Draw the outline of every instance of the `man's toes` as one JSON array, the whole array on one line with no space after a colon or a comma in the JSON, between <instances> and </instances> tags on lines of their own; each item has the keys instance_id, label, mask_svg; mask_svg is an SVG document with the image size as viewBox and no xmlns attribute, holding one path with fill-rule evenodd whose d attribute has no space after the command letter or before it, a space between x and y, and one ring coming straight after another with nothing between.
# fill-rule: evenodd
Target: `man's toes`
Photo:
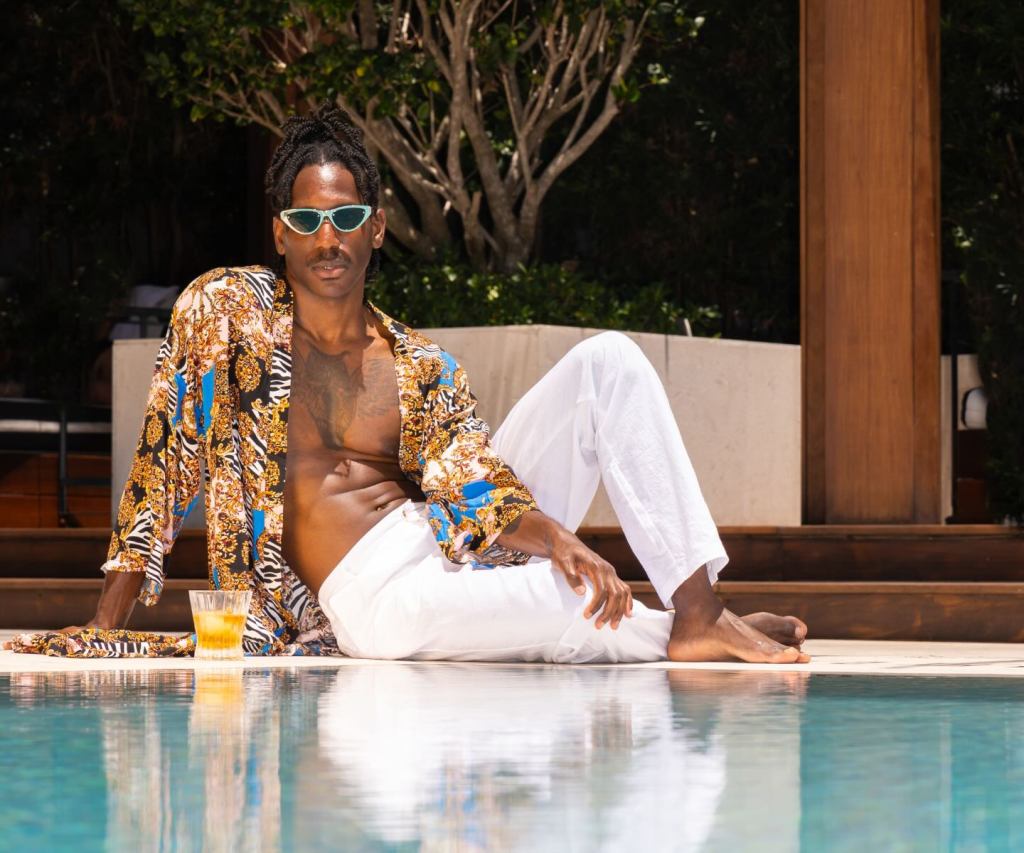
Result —
<instances>
[{"instance_id":1,"label":"man's toes","mask_svg":"<svg viewBox=\"0 0 1024 853\"><path fill-rule=\"evenodd\" d=\"M759 612L741 617L744 622L769 637L776 642L788 646L801 646L807 635L807 625L797 617L791 616L781 616L766 612Z\"/></svg>"},{"instance_id":2,"label":"man's toes","mask_svg":"<svg viewBox=\"0 0 1024 853\"><path fill-rule=\"evenodd\" d=\"M810 661L810 657L795 647L780 647L775 653L770 656L770 663L805 663Z\"/></svg>"},{"instance_id":3,"label":"man's toes","mask_svg":"<svg viewBox=\"0 0 1024 853\"><path fill-rule=\"evenodd\" d=\"M786 619L791 620L794 627L793 630L794 638L799 642L803 642L806 638L808 629L806 623L794 616L787 616Z\"/></svg>"}]
</instances>

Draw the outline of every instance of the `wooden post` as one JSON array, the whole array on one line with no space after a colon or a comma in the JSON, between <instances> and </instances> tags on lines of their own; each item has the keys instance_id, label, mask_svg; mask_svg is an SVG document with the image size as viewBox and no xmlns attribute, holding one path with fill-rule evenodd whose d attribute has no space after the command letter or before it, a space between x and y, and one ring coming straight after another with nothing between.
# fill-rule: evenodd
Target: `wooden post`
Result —
<instances>
[{"instance_id":1,"label":"wooden post","mask_svg":"<svg viewBox=\"0 0 1024 853\"><path fill-rule=\"evenodd\" d=\"M932 523L941 521L938 39L938 0L801 0L801 254L805 523Z\"/></svg>"}]
</instances>

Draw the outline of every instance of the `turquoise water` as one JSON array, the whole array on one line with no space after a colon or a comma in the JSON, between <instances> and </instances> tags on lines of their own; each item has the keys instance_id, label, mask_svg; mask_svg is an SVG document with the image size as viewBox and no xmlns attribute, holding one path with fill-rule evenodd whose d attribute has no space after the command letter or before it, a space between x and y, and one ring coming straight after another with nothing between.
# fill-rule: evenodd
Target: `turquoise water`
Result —
<instances>
[{"instance_id":1,"label":"turquoise water","mask_svg":"<svg viewBox=\"0 0 1024 853\"><path fill-rule=\"evenodd\" d=\"M1024 684L1018 680L811 676L789 674L688 672L643 668L364 663L329 669L86 672L0 675L0 850L488 850L571 851L728 850L1024 850Z\"/></svg>"}]
</instances>

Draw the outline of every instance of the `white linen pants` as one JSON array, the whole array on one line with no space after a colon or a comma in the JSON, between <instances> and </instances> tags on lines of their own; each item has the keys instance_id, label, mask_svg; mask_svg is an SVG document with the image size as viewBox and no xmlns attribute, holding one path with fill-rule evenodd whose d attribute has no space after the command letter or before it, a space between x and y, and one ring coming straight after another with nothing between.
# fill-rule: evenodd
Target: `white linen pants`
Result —
<instances>
[{"instance_id":1,"label":"white linen pants","mask_svg":"<svg viewBox=\"0 0 1024 853\"><path fill-rule=\"evenodd\" d=\"M666 607L680 584L705 565L712 584L727 559L658 376L638 346L623 334L609 331L576 345L513 407L491 444L532 492L541 510L571 530L578 528L594 496L599 481L603 481L626 538ZM665 660L672 615L634 603L632 618L623 618L618 629L598 628L582 614L593 590L579 597L549 560L534 558L526 565L479 569L450 562L441 554L420 504L410 501L385 516L352 548L325 581L318 596L343 652L354 657L427 660L542 661L565 663L632 662Z\"/></svg>"}]
</instances>

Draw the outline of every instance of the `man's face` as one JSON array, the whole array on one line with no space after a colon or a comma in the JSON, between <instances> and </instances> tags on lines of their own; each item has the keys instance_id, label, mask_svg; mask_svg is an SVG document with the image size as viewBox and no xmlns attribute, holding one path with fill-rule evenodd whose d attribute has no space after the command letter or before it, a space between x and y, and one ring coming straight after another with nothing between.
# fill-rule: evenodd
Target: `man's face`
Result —
<instances>
[{"instance_id":1,"label":"man's face","mask_svg":"<svg viewBox=\"0 0 1024 853\"><path fill-rule=\"evenodd\" d=\"M341 232L334 227L329 218L325 218L318 231L310 235L301 235L290 229L276 216L272 222L277 253L284 255L287 279L293 288L331 299L346 297L355 289L362 291L366 272L373 249L382 247L385 229L385 217L382 210L377 210L360 228L351 232ZM300 170L293 185L291 207L327 210L347 204L362 204L353 175L340 163L306 166Z\"/></svg>"}]
</instances>

